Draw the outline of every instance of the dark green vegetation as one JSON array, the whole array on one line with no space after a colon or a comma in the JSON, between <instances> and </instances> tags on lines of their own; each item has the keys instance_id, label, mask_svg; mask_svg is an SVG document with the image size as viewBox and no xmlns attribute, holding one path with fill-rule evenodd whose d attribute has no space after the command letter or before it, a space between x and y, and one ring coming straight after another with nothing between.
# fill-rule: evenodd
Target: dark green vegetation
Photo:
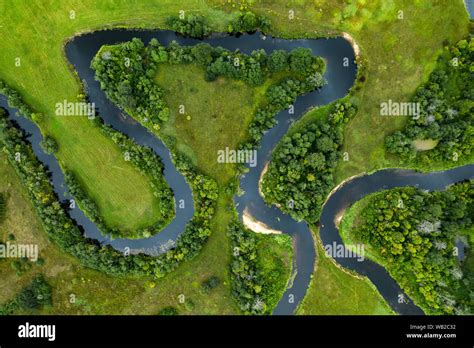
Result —
<instances>
[{"instance_id":1,"label":"dark green vegetation","mask_svg":"<svg viewBox=\"0 0 474 348\"><path fill-rule=\"evenodd\" d=\"M6 213L7 206L6 205L6 198L4 194L2 193L0 193L0 223L2 223L5 217Z\"/></svg>"},{"instance_id":2,"label":"dark green vegetation","mask_svg":"<svg viewBox=\"0 0 474 348\"><path fill-rule=\"evenodd\" d=\"M151 148L139 145L125 135L115 130L111 127L100 123L96 117L96 124L100 126L103 133L119 146L126 161L130 161L143 175L149 175L154 196L158 199L160 206L160 219L153 226L134 231L125 231L119 228L107 226L101 215L96 203L88 196L83 186L73 172L65 171L65 179L70 192L78 202L80 207L91 220L98 226L102 233L113 237L132 238L146 238L155 234L165 227L171 220L174 215L174 205L173 194L166 181L163 174L164 167L162 161Z\"/></svg>"},{"instance_id":3,"label":"dark green vegetation","mask_svg":"<svg viewBox=\"0 0 474 348\"><path fill-rule=\"evenodd\" d=\"M203 38L211 34L212 30L205 22L205 20L200 16L191 14L182 18L178 17L169 17L166 22L166 25L176 32L182 35L191 37L196 38Z\"/></svg>"},{"instance_id":4,"label":"dark green vegetation","mask_svg":"<svg viewBox=\"0 0 474 348\"><path fill-rule=\"evenodd\" d=\"M428 314L469 314L473 312L471 296L473 285L472 250L468 247L472 241L472 233L474 210L474 180L450 186L446 191L425 192L412 187L395 189L379 192L368 196L354 205L345 216L341 228L341 232L346 242L355 243L366 243L368 256L384 266L411 298ZM455 245L461 239L469 249L466 261L459 261L457 255L459 251Z\"/></svg>"},{"instance_id":5,"label":"dark green vegetation","mask_svg":"<svg viewBox=\"0 0 474 348\"><path fill-rule=\"evenodd\" d=\"M268 31L270 27L270 23L269 19L261 15L256 14L250 11L237 13L237 17L230 22L227 28L227 32L232 34L235 33L240 33L251 32L255 31L259 29L264 32Z\"/></svg>"},{"instance_id":6,"label":"dark green vegetation","mask_svg":"<svg viewBox=\"0 0 474 348\"><path fill-rule=\"evenodd\" d=\"M313 120L290 135L285 136L272 155L272 160L267 171L262 180L262 191L267 202L280 205L281 209L298 220L304 219L310 223L316 223L319 219L320 210L328 194L334 185L333 174L334 170L342 156L341 149L343 138L344 127L357 110L350 102L333 104L327 118Z\"/></svg>"},{"instance_id":7,"label":"dark green vegetation","mask_svg":"<svg viewBox=\"0 0 474 348\"><path fill-rule=\"evenodd\" d=\"M430 76L428 82L419 87L411 102L420 103L421 113L416 117L412 117L403 131L399 131L386 138L386 147L389 152L401 155L401 162L429 168L437 164L451 166L469 162L472 158L472 151L474 147L474 38L459 41L456 45L449 48L439 57L437 66ZM432 142L431 149L423 150L417 149L415 141L427 140Z\"/></svg>"},{"instance_id":8,"label":"dark green vegetation","mask_svg":"<svg viewBox=\"0 0 474 348\"><path fill-rule=\"evenodd\" d=\"M48 136L47 136L41 141L40 145L45 153L49 154L53 154L57 152L58 150L58 145L54 139Z\"/></svg>"},{"instance_id":9,"label":"dark green vegetation","mask_svg":"<svg viewBox=\"0 0 474 348\"><path fill-rule=\"evenodd\" d=\"M32 310L38 310L43 307L52 306L52 288L40 273L33 278L31 282L20 291L13 300L11 300L4 304L0 305L0 315L7 315L19 311L24 311L29 312Z\"/></svg>"},{"instance_id":10,"label":"dark green vegetation","mask_svg":"<svg viewBox=\"0 0 474 348\"><path fill-rule=\"evenodd\" d=\"M164 308L158 313L158 315L169 316L179 315L179 312L175 307L169 306Z\"/></svg>"},{"instance_id":11,"label":"dark green vegetation","mask_svg":"<svg viewBox=\"0 0 474 348\"><path fill-rule=\"evenodd\" d=\"M282 246L288 253L286 261L281 260L283 255L273 254L265 244L267 239L273 237L258 234L245 228L240 222L234 221L229 226L229 233L231 240L232 257L231 266L232 293L242 311L248 314L270 314L274 307L282 296L289 280L289 273L285 272L288 266L285 267L284 262L291 262L291 239L287 236L277 236L282 238L281 242Z\"/></svg>"},{"instance_id":12,"label":"dark green vegetation","mask_svg":"<svg viewBox=\"0 0 474 348\"><path fill-rule=\"evenodd\" d=\"M182 15L169 17L166 21L166 25L176 32L184 36L195 38L203 38L209 36L212 32L212 28L207 23L205 19L199 15L191 14L187 16L183 14ZM270 28L270 22L266 17L258 15L250 11L238 12L234 19L230 21L227 27L227 32L233 34L249 32L253 32L259 29L265 32Z\"/></svg>"},{"instance_id":13,"label":"dark green vegetation","mask_svg":"<svg viewBox=\"0 0 474 348\"><path fill-rule=\"evenodd\" d=\"M204 292L208 293L210 292L218 286L221 282L221 280L216 276L212 276L202 282L201 286Z\"/></svg>"}]
</instances>

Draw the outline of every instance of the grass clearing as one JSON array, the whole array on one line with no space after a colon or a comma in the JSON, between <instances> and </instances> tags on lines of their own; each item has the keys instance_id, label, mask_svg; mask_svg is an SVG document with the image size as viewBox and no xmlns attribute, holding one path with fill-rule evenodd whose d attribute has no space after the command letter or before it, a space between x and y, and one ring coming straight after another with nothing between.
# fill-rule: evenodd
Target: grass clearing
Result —
<instances>
[{"instance_id":1,"label":"grass clearing","mask_svg":"<svg viewBox=\"0 0 474 348\"><path fill-rule=\"evenodd\" d=\"M183 65L167 65L160 65L156 80L157 84L164 89L164 97L170 110L170 119L163 126L160 132L164 135L174 137L177 142L177 149L189 156L203 173L212 177L221 185L226 183L230 178L235 177L236 165L228 163L218 163L218 151L227 148L231 150L237 150L240 143L247 138L249 125L256 109L260 104L264 96L266 85L255 88L250 87L243 82L221 77L214 82L207 82L204 78L204 69L193 64ZM180 113L180 106L184 106L184 113Z\"/></svg>"},{"instance_id":2,"label":"grass clearing","mask_svg":"<svg viewBox=\"0 0 474 348\"><path fill-rule=\"evenodd\" d=\"M425 139L421 140L422 139L418 140L414 140L413 143L414 148L418 151L424 151L432 149L437 146L438 140L429 139Z\"/></svg>"},{"instance_id":3,"label":"grass clearing","mask_svg":"<svg viewBox=\"0 0 474 348\"><path fill-rule=\"evenodd\" d=\"M312 281L305 298L299 308L297 313L301 315L389 315L394 313L373 285L367 278L356 275L340 267L330 258L326 256L320 239L317 237L316 245L318 258Z\"/></svg>"}]
</instances>

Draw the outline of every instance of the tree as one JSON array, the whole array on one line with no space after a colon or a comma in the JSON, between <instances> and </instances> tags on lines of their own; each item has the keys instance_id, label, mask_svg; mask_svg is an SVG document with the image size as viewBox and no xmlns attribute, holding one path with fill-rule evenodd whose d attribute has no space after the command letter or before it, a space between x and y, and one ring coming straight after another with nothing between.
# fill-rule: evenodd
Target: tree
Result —
<instances>
[{"instance_id":1,"label":"tree","mask_svg":"<svg viewBox=\"0 0 474 348\"><path fill-rule=\"evenodd\" d=\"M288 61L288 54L286 51L282 50L275 50L269 55L268 60L268 64L270 71L275 72L285 70L289 68Z\"/></svg>"},{"instance_id":2,"label":"tree","mask_svg":"<svg viewBox=\"0 0 474 348\"><path fill-rule=\"evenodd\" d=\"M311 50L307 48L300 47L295 49L291 51L289 59L290 63L290 67L292 71L302 75L304 75L311 71L312 67L313 60Z\"/></svg>"}]
</instances>

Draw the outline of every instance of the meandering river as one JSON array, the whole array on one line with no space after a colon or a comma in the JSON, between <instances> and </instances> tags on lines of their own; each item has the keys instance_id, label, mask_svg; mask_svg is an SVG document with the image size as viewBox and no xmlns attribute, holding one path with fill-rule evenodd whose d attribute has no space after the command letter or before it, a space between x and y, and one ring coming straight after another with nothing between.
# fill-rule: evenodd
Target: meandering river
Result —
<instances>
[{"instance_id":1,"label":"meandering river","mask_svg":"<svg viewBox=\"0 0 474 348\"><path fill-rule=\"evenodd\" d=\"M309 47L314 54L324 58L327 65L325 76L328 84L321 89L298 98L294 105L294 113L290 114L286 109L276 116L278 123L264 135L257 157L257 167L249 167L249 172L242 176L240 185L245 194L234 198L240 218L245 210L257 220L264 223L273 229L282 231L293 238L294 252L292 280L272 314L293 314L305 295L310 283L316 257L313 236L306 223L296 221L276 207L267 207L258 191L258 182L265 165L270 159L272 151L294 121L301 117L309 108L330 103L345 96L354 82L356 71L354 52L350 44L342 38L285 40L255 33L238 37L230 36L217 36L202 40L214 46L220 46L232 50L238 49L247 54L256 49L263 49L268 53L276 49L290 50L297 47ZM177 208L175 217L165 229L153 237L133 240L117 238L112 240L103 236L95 225L77 208L71 209L70 214L87 236L122 251L126 248L155 255L165 252L170 241L175 241L182 232L194 213L192 192L184 178L173 165L169 151L160 140L109 101L94 78L94 72L90 67L91 60L102 45L119 43L137 37L146 42L155 37L166 46L173 40L183 45L192 45L203 41L181 37L170 31L107 30L91 33L76 37L66 45L66 56L85 83L90 101L94 102L105 123L126 134L140 144L151 147L162 159L165 167L164 175L174 194L176 201L185 200L184 208ZM391 187L413 185L432 190L441 189L452 183L473 177L474 164L449 171L424 174L398 170L384 170L371 175L358 177L344 184L331 194L322 210L320 234L324 244L342 243L333 219L338 212L371 192ZM396 283L382 267L368 260L360 262L350 258L335 258L339 264L369 277L385 299L396 312L402 314L422 314L421 310L412 303ZM39 146L42 136L36 125L27 119L15 116L15 111L7 107L5 97L0 97L0 105L8 110L11 118L30 135L29 139L37 156L52 171L52 183L60 198L73 199L68 193L61 168L54 156L45 154ZM400 293L407 300L400 303ZM349 64L342 64L347 60Z\"/></svg>"}]
</instances>

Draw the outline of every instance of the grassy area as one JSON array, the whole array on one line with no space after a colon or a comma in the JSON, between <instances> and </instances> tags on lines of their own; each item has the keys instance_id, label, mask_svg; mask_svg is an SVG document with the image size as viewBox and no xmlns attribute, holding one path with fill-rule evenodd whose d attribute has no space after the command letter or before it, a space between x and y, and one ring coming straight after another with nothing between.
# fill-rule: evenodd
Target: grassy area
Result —
<instances>
[{"instance_id":1,"label":"grassy area","mask_svg":"<svg viewBox=\"0 0 474 348\"><path fill-rule=\"evenodd\" d=\"M315 271L311 285L305 298L298 310L298 314L303 315L385 315L394 314L374 286L367 278L356 275L340 267L330 258L326 256L319 237L317 239L317 249L318 259Z\"/></svg>"},{"instance_id":2,"label":"grassy area","mask_svg":"<svg viewBox=\"0 0 474 348\"><path fill-rule=\"evenodd\" d=\"M231 150L238 150L238 145L248 137L248 126L253 117L255 110L262 102L267 84L253 88L241 81L232 80L222 77L212 82L204 81L204 69L193 64L184 66L168 65L160 66L156 80L158 85L163 88L166 102L170 109L170 120L163 125L161 134L175 138L177 142L177 150L184 153L195 162L196 166L205 174L213 177L221 185L226 183L230 178L235 177L236 164L218 163L218 151L223 150L227 147ZM184 112L180 113L180 106L184 106Z\"/></svg>"},{"instance_id":3,"label":"grassy area","mask_svg":"<svg viewBox=\"0 0 474 348\"><path fill-rule=\"evenodd\" d=\"M226 148L233 150L248 137L248 126L256 109L265 102L265 90L282 76L273 76L261 86L251 88L243 82L221 77L211 83L204 80L204 69L195 65L177 66L168 64L160 66L156 81L159 86L163 88L166 102L170 109L170 120L163 125L158 135L175 138L176 150L184 153L194 161L199 170L215 179L220 189L216 215L213 219L214 231L219 232L229 224L233 216L233 196L226 191L226 186L233 182L237 184L235 164L217 162L217 152ZM266 284L271 284L271 288L264 288L265 297L272 302L266 305L271 308L277 304L285 289L290 275L292 259L292 251L291 238L285 235L279 236L269 236L259 235L259 261ZM184 113L179 113L180 106L184 106ZM216 249L213 253L220 253Z\"/></svg>"}]
</instances>

